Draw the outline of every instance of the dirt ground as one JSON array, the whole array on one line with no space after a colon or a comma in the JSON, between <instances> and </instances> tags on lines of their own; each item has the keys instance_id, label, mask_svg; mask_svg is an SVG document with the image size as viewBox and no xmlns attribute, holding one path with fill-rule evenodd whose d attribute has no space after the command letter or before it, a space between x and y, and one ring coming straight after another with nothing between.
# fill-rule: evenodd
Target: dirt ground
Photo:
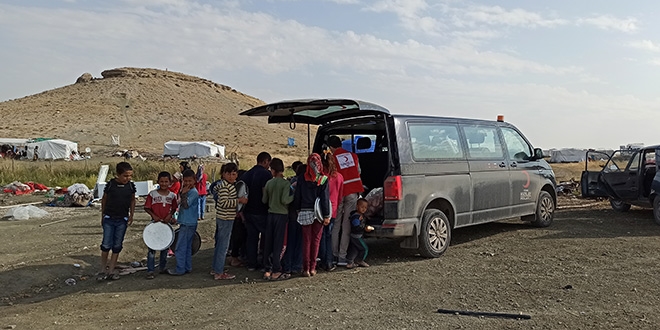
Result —
<instances>
[{"instance_id":1,"label":"dirt ground","mask_svg":"<svg viewBox=\"0 0 660 330\"><path fill-rule=\"evenodd\" d=\"M390 329L579 329L600 328L653 329L660 324L658 312L660 279L657 274L660 227L653 223L651 211L633 207L629 213L615 213L605 201L598 202L562 197L552 226L542 229L534 228L515 219L455 230L450 248L440 259L424 259L398 247L395 240L371 239L368 260L372 267L319 273L316 277L273 282L260 280L261 274L243 269L231 269L238 277L230 281L214 281L209 274L212 254L214 223L206 219L198 227L203 240L202 249L193 258L193 273L181 277L157 276L155 280L146 280L144 271L124 276L118 281L97 282L92 276L97 270L101 230L99 209L42 207L52 214L47 218L18 221L0 220L0 328L31 329L116 329L190 329L337 328L360 329L371 327ZM127 234L120 262L127 263L143 259L147 253L140 234L148 222L146 213L140 212ZM531 315L529 320L438 314L438 308L487 312L500 312ZM65 285L66 278L76 278L77 285ZM63 219L67 221L45 226L40 225Z\"/></svg>"}]
</instances>

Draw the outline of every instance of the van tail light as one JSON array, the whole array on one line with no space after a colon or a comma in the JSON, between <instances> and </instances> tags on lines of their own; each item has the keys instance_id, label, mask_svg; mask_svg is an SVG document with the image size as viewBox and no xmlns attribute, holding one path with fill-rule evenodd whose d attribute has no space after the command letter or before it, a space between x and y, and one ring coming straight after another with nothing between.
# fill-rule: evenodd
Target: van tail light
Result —
<instances>
[{"instance_id":1,"label":"van tail light","mask_svg":"<svg viewBox=\"0 0 660 330\"><path fill-rule=\"evenodd\" d=\"M391 201L397 201L402 199L402 188L401 175L397 176L390 176L385 180L384 185L384 199Z\"/></svg>"}]
</instances>

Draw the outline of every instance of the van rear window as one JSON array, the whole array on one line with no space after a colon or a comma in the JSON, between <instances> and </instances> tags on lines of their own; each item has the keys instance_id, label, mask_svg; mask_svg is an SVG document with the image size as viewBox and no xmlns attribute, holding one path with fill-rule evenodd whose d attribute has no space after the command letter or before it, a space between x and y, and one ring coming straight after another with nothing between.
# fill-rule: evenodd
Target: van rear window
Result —
<instances>
[{"instance_id":1,"label":"van rear window","mask_svg":"<svg viewBox=\"0 0 660 330\"><path fill-rule=\"evenodd\" d=\"M464 158L463 149L458 133L458 129L455 125L439 123L435 124L419 124L409 123L408 129L412 146L412 152L414 160L436 160Z\"/></svg>"}]
</instances>

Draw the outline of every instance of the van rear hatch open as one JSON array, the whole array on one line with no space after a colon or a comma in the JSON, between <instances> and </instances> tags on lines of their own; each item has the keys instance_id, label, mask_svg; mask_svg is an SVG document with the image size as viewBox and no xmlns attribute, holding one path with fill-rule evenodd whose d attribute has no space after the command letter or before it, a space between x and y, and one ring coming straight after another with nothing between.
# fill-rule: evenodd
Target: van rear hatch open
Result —
<instances>
[{"instance_id":1,"label":"van rear hatch open","mask_svg":"<svg viewBox=\"0 0 660 330\"><path fill-rule=\"evenodd\" d=\"M322 125L337 120L351 118L361 116L379 114L390 114L387 109L375 104L356 100L342 99L301 99L299 100L293 100L277 102L257 107L241 112L240 115L249 116L268 116L268 123L297 123L318 125Z\"/></svg>"}]
</instances>

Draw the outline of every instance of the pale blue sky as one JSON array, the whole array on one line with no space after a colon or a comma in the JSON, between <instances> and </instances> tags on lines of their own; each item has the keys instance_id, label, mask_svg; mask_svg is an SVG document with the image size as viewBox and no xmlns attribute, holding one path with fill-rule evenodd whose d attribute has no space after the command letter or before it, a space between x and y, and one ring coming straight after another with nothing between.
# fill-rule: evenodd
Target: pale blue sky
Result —
<instances>
[{"instance_id":1,"label":"pale blue sky","mask_svg":"<svg viewBox=\"0 0 660 330\"><path fill-rule=\"evenodd\" d=\"M608 0L572 1L498 1L496 5L488 1L354 0L298 1L294 0L244 1L125 0L117 1L83 0L0 0L0 101L26 96L73 83L85 71L98 78L102 70L125 66L167 69L213 80L269 102L295 98L354 98L377 103L396 113L423 114L491 119L500 114L520 128L535 146L545 148L578 147L614 148L631 142L660 143L653 118L660 113L658 91L660 75L660 1L626 2Z\"/></svg>"}]
</instances>

